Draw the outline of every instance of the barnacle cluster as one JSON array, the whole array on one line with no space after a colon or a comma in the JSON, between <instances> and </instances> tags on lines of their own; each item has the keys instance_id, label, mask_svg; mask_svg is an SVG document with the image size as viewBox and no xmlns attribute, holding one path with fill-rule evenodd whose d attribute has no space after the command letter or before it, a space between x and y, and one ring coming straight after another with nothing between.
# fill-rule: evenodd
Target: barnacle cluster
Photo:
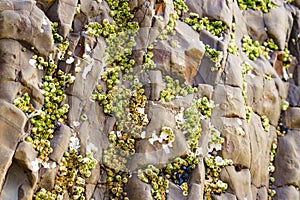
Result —
<instances>
[{"instance_id":1,"label":"barnacle cluster","mask_svg":"<svg viewBox=\"0 0 300 200\"><path fill-rule=\"evenodd\" d=\"M106 181L108 185L110 193L110 199L128 199L127 194L124 190L125 183L126 184L127 184L130 173L126 166L127 161L130 156L129 154L130 154L128 150L124 150L118 147L116 147L112 144L111 143L108 149L104 151L103 159L102 160L107 176ZM127 148L125 144L122 148Z\"/></svg>"},{"instance_id":2,"label":"barnacle cluster","mask_svg":"<svg viewBox=\"0 0 300 200\"><path fill-rule=\"evenodd\" d=\"M34 109L30 102L30 98L28 94L25 94L14 101L15 105L25 111L32 125L31 133L26 139L26 141L31 143L35 149L39 152L39 159L44 162L48 162L49 156L53 151L50 145L50 140L53 136L54 129L58 124L63 122L66 120L69 107L69 105L65 104L61 105L65 98L64 89L70 84L74 82L74 77L70 74L66 74L62 71L58 69L57 65L51 60L47 62L39 56L35 56L29 61L35 66L42 66L46 68L46 72L41 88L43 92L44 98L44 104L42 109L38 110Z\"/></svg>"},{"instance_id":3,"label":"barnacle cluster","mask_svg":"<svg viewBox=\"0 0 300 200\"><path fill-rule=\"evenodd\" d=\"M193 88L192 86L183 84L180 84L179 80L175 80L171 77L169 76L165 76L164 78L167 84L165 89L161 91L160 96L160 100L163 101L169 102L176 98L176 96L185 96L189 94L193 93L197 91L197 88Z\"/></svg>"},{"instance_id":4,"label":"barnacle cluster","mask_svg":"<svg viewBox=\"0 0 300 200\"><path fill-rule=\"evenodd\" d=\"M232 54L237 56L239 55L238 48L236 44L235 37L235 23L232 23L232 32L230 34L230 38L228 46L228 52Z\"/></svg>"},{"instance_id":5,"label":"barnacle cluster","mask_svg":"<svg viewBox=\"0 0 300 200\"><path fill-rule=\"evenodd\" d=\"M152 195L155 200L164 200L168 199L166 197L168 191L169 185L169 181L164 178L161 173L161 170L159 169L153 165L149 165L144 169L139 169L138 172L138 178L143 182L151 184L152 187L151 192Z\"/></svg>"},{"instance_id":6,"label":"barnacle cluster","mask_svg":"<svg viewBox=\"0 0 300 200\"><path fill-rule=\"evenodd\" d=\"M179 16L181 16L189 10L184 1L185 0L174 0L173 3L175 10Z\"/></svg>"},{"instance_id":7,"label":"barnacle cluster","mask_svg":"<svg viewBox=\"0 0 300 200\"><path fill-rule=\"evenodd\" d=\"M220 180L219 177L219 172L220 174L222 168L226 166L234 164L233 163L233 161L229 159L224 159L221 157L216 153L222 149L222 143L224 143L224 138L221 137L221 133L215 128L211 125L210 126L210 133L208 147L208 155L204 157L205 169L205 180L204 187L205 195L206 199L212 199L211 194L215 193L219 194L223 192L227 189L227 184Z\"/></svg>"},{"instance_id":8,"label":"barnacle cluster","mask_svg":"<svg viewBox=\"0 0 300 200\"><path fill-rule=\"evenodd\" d=\"M252 39L248 36L244 36L242 40L242 48L243 50L246 54L249 59L254 61L261 55L262 55L267 58L268 58L268 52L267 52L265 47L260 45L258 41L254 41L253 43Z\"/></svg>"},{"instance_id":9,"label":"barnacle cluster","mask_svg":"<svg viewBox=\"0 0 300 200\"><path fill-rule=\"evenodd\" d=\"M275 189L272 188L273 183L275 182L275 178L273 176L274 170L275 172L275 167L273 163L275 158L277 146L277 138L275 138L272 144L271 148L270 157L270 161L268 169L269 173L269 182L268 195L269 195L268 199L271 200L274 196L276 193Z\"/></svg>"},{"instance_id":10,"label":"barnacle cluster","mask_svg":"<svg viewBox=\"0 0 300 200\"><path fill-rule=\"evenodd\" d=\"M269 9L275 8L277 6L270 0L239 0L237 1L241 10L246 10L247 8L255 10L260 10L266 13L270 10Z\"/></svg>"},{"instance_id":11,"label":"barnacle cluster","mask_svg":"<svg viewBox=\"0 0 300 200\"><path fill-rule=\"evenodd\" d=\"M205 179L204 188L206 199L212 199L211 195L212 193L219 194L223 192L227 189L227 184L220 180L219 177L220 172L223 167L233 164L232 160L224 159L219 156L215 156L209 155L204 158L206 175Z\"/></svg>"},{"instance_id":12,"label":"barnacle cluster","mask_svg":"<svg viewBox=\"0 0 300 200\"><path fill-rule=\"evenodd\" d=\"M144 71L154 69L156 68L156 65L152 59L153 57L153 52L151 51L153 47L151 44L150 49L148 46L148 50L144 55L143 69Z\"/></svg>"},{"instance_id":13,"label":"barnacle cluster","mask_svg":"<svg viewBox=\"0 0 300 200\"><path fill-rule=\"evenodd\" d=\"M79 144L79 140L76 136L72 136L70 140L68 151L64 152L64 154L59 164L59 167L57 175L55 179L55 183L54 187L50 192L42 188L36 193L34 197L36 200L49 199L62 199L63 195L68 192L72 199L76 200L76 199L80 200L85 199L85 178L89 178L91 174L91 170L95 168L97 161L93 157L92 152L88 152L86 156L84 157L78 153Z\"/></svg>"},{"instance_id":14,"label":"barnacle cluster","mask_svg":"<svg viewBox=\"0 0 300 200\"><path fill-rule=\"evenodd\" d=\"M52 33L53 41L56 42L61 42L63 41L63 37L58 34L58 23L56 22L52 22L51 25L52 29Z\"/></svg>"},{"instance_id":15,"label":"barnacle cluster","mask_svg":"<svg viewBox=\"0 0 300 200\"><path fill-rule=\"evenodd\" d=\"M189 145L189 153L180 157L176 158L163 169L163 171L168 179L170 179L181 187L184 196L188 196L188 182L190 174L196 166L198 162L197 156L200 155L201 151L198 144L201 132L201 128L200 121L202 119L209 118L211 114L211 110L213 106L213 102L209 101L207 97L202 97L202 98L195 100L189 108L181 110L176 116L175 119L178 127L186 137Z\"/></svg>"},{"instance_id":16,"label":"barnacle cluster","mask_svg":"<svg viewBox=\"0 0 300 200\"><path fill-rule=\"evenodd\" d=\"M242 79L243 83L242 88L242 95L244 99L244 102L246 114L246 118L247 122L249 122L251 117L252 108L251 107L247 105L247 86L246 75L252 71L253 67L247 62L243 62L241 65L242 71Z\"/></svg>"},{"instance_id":17,"label":"barnacle cluster","mask_svg":"<svg viewBox=\"0 0 300 200\"><path fill-rule=\"evenodd\" d=\"M210 20L206 17L202 18L200 18L198 14L194 13L190 13L190 15L189 17L184 19L184 22L191 26L194 30L200 32L198 31L206 30L216 36L220 36L221 33L227 29L227 27L222 21L216 20Z\"/></svg>"},{"instance_id":18,"label":"barnacle cluster","mask_svg":"<svg viewBox=\"0 0 300 200\"><path fill-rule=\"evenodd\" d=\"M290 51L289 52L288 48L285 48L283 52L283 60L282 58L283 66L284 68L288 68L289 67L291 62Z\"/></svg>"},{"instance_id":19,"label":"barnacle cluster","mask_svg":"<svg viewBox=\"0 0 300 200\"><path fill-rule=\"evenodd\" d=\"M261 117L262 125L265 131L268 132L270 127L269 120L266 115L262 115Z\"/></svg>"},{"instance_id":20,"label":"barnacle cluster","mask_svg":"<svg viewBox=\"0 0 300 200\"><path fill-rule=\"evenodd\" d=\"M205 55L209 57L212 62L214 62L215 65L212 67L211 68L212 71L216 71L220 69L221 67L221 62L223 58L223 52L219 51L217 51L217 50L213 48L208 45L205 45Z\"/></svg>"}]
</instances>

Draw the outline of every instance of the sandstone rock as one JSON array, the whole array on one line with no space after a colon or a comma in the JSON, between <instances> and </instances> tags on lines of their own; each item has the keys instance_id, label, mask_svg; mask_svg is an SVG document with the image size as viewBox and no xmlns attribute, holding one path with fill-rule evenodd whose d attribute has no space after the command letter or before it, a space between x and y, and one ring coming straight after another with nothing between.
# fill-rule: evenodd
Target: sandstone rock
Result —
<instances>
[{"instance_id":1,"label":"sandstone rock","mask_svg":"<svg viewBox=\"0 0 300 200\"><path fill-rule=\"evenodd\" d=\"M264 83L263 95L260 100L256 101L258 102L253 104L253 110L262 116L262 115L266 115L270 121L271 125L276 125L278 121L280 114L281 107L282 103L277 90L275 82L272 78L271 80L265 80Z\"/></svg>"},{"instance_id":2,"label":"sandstone rock","mask_svg":"<svg viewBox=\"0 0 300 200\"><path fill-rule=\"evenodd\" d=\"M240 171L236 171L234 167L235 166L228 166L221 170L220 177L224 182L228 183L228 192L236 195L237 199L252 199L251 184L251 175L249 169L243 169Z\"/></svg>"},{"instance_id":3,"label":"sandstone rock","mask_svg":"<svg viewBox=\"0 0 300 200\"><path fill-rule=\"evenodd\" d=\"M24 136L23 130L27 119L24 113L13 105L6 102L0 99L0 124L1 130L0 139L1 143L0 150L1 155L0 166L0 189L5 181L6 174L12 162L12 159L16 149L18 143Z\"/></svg>"},{"instance_id":4,"label":"sandstone rock","mask_svg":"<svg viewBox=\"0 0 300 200\"><path fill-rule=\"evenodd\" d=\"M165 89L166 85L167 84L163 82L163 79L161 71L151 70L146 73L146 75L144 74L140 75L142 76L140 79L143 84L145 88L145 94L149 100L159 100L160 98L160 92Z\"/></svg>"},{"instance_id":5,"label":"sandstone rock","mask_svg":"<svg viewBox=\"0 0 300 200\"><path fill-rule=\"evenodd\" d=\"M191 184L189 192L189 196L188 199L191 200L196 200L203 199L203 188L200 184L196 184L194 183L192 184Z\"/></svg>"},{"instance_id":6,"label":"sandstone rock","mask_svg":"<svg viewBox=\"0 0 300 200\"><path fill-rule=\"evenodd\" d=\"M293 185L299 188L300 184L299 170L300 170L298 159L299 160L300 155L299 148L300 150L299 145L298 140L299 142L300 136L299 131L294 130L290 130L285 136L279 138L277 147L278 145L275 161L275 167L276 169L274 173L275 181L275 185L279 186L288 185Z\"/></svg>"},{"instance_id":7,"label":"sandstone rock","mask_svg":"<svg viewBox=\"0 0 300 200\"><path fill-rule=\"evenodd\" d=\"M50 168L42 168L39 173L39 175L40 179L38 183L40 187L44 188L48 190L52 190L54 188L55 182L55 178L58 172L59 167L55 162L49 161Z\"/></svg>"},{"instance_id":8,"label":"sandstone rock","mask_svg":"<svg viewBox=\"0 0 300 200\"><path fill-rule=\"evenodd\" d=\"M34 169L33 168L32 162L34 162L37 157L37 153L33 148L31 144L24 141L19 144L14 156L15 161L17 162L19 166L20 166L24 169L31 172L27 172L28 179L31 184L31 185L35 185L37 182L38 175L36 170Z\"/></svg>"},{"instance_id":9,"label":"sandstone rock","mask_svg":"<svg viewBox=\"0 0 300 200\"><path fill-rule=\"evenodd\" d=\"M282 186L284 187L280 187L276 188L276 195L274 196L274 200L289 199L300 199L300 193L298 189L297 189L293 186Z\"/></svg>"},{"instance_id":10,"label":"sandstone rock","mask_svg":"<svg viewBox=\"0 0 300 200\"><path fill-rule=\"evenodd\" d=\"M98 185L95 189L94 194L93 192L93 197L94 199L109 200L108 192L108 188L103 185Z\"/></svg>"}]
</instances>

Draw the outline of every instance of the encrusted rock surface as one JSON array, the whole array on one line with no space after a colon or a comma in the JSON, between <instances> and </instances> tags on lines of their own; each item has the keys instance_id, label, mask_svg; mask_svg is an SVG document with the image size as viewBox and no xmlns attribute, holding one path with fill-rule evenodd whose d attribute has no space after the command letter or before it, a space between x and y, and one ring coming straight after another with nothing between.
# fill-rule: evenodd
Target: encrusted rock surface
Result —
<instances>
[{"instance_id":1,"label":"encrusted rock surface","mask_svg":"<svg viewBox=\"0 0 300 200\"><path fill-rule=\"evenodd\" d=\"M0 200L61 199L88 199L100 200L117 199L150 200L154 199L187 200L211 199L216 200L295 200L300 199L300 44L300 0L263 0L264 5L252 0L254 7L241 0L43 0L0 0Z\"/></svg>"}]
</instances>

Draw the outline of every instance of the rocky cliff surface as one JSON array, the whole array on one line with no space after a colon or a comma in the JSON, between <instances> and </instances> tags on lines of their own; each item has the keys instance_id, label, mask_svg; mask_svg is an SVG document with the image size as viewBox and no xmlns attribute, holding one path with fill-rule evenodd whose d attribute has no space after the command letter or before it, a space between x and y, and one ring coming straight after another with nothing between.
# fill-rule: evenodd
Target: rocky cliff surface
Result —
<instances>
[{"instance_id":1,"label":"rocky cliff surface","mask_svg":"<svg viewBox=\"0 0 300 200\"><path fill-rule=\"evenodd\" d=\"M229 0L57 0L0 0L0 200L35 199L140 199L197 200L201 199L234 200L300 199L300 81L299 52L300 0L263 0L259 1Z\"/></svg>"}]
</instances>

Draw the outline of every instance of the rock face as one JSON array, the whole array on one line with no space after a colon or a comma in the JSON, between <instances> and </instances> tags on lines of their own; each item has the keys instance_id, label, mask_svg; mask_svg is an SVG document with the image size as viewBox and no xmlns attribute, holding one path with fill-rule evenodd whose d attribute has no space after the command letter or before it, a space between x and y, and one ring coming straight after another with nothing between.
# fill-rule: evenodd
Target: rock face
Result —
<instances>
[{"instance_id":1,"label":"rock face","mask_svg":"<svg viewBox=\"0 0 300 200\"><path fill-rule=\"evenodd\" d=\"M201 0L171 0L165 1L113 0L0 0L0 200L61 199L92 199L97 200L120 199L140 199L197 200L202 199L241 200L300 199L300 80L299 47L300 1L273 1L264 6L260 5L252 6L245 1Z\"/></svg>"}]
</instances>

